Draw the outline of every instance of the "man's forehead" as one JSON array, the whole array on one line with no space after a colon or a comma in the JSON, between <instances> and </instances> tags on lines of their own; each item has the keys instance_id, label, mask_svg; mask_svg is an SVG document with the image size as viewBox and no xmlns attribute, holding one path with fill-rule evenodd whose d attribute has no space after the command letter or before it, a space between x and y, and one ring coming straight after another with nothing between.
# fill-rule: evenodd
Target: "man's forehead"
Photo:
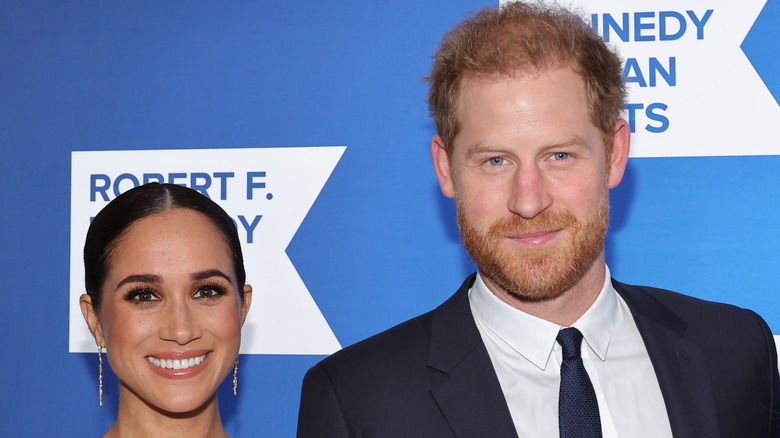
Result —
<instances>
[{"instance_id":1,"label":"man's forehead","mask_svg":"<svg viewBox=\"0 0 780 438\"><path fill-rule=\"evenodd\" d=\"M568 66L562 66L557 68L531 72L517 71L511 74L481 74L464 77L459 85L456 98L455 113L458 125L462 124L467 113L474 115L473 105L482 105L488 101L491 106L502 101L502 97L521 96L517 103L535 100L541 104L552 98L570 100L566 106L580 106L580 101L585 111L589 112L587 87L584 80L575 70ZM532 116L541 106L535 105L528 108ZM527 105L510 105L505 108L517 109Z\"/></svg>"},{"instance_id":2,"label":"man's forehead","mask_svg":"<svg viewBox=\"0 0 780 438\"><path fill-rule=\"evenodd\" d=\"M463 76L458 85L453 108L456 126L455 137L462 130L463 117L467 110L464 106L473 102L474 97L478 98L485 93L492 93L489 89L491 85L502 83L510 84L514 81L538 82L533 87L538 87L539 80L553 74L560 78L560 73L572 73L566 80L567 84L578 83L579 86L572 87L572 92L579 94L584 99L585 109L588 113L591 113L587 88L584 78L570 63L561 63L549 68L531 71L520 69L516 69L509 73L470 73ZM549 84L557 90L560 85ZM466 94L470 96L465 98ZM576 87L577 91L573 91Z\"/></svg>"},{"instance_id":3,"label":"man's forehead","mask_svg":"<svg viewBox=\"0 0 780 438\"><path fill-rule=\"evenodd\" d=\"M598 130L592 119L588 102L587 90L583 78L567 65L554 69L530 73L517 72L513 74L472 75L463 81L457 107L458 124L450 152L456 148L470 155L501 149L503 145L493 143L491 139L501 138L501 133L514 135L525 132L540 136L536 138L538 146L546 148L579 145L596 146L591 130ZM598 144L603 146L603 140L600 135ZM475 124L481 128L474 132Z\"/></svg>"}]
</instances>

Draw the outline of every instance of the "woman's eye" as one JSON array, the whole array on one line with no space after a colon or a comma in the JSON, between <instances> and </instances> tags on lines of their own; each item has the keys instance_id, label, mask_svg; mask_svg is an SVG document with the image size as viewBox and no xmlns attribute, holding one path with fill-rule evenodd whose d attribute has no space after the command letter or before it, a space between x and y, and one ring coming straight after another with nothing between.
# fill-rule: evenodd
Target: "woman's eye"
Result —
<instances>
[{"instance_id":1,"label":"woman's eye","mask_svg":"<svg viewBox=\"0 0 780 438\"><path fill-rule=\"evenodd\" d=\"M505 159L502 157L492 157L494 158L490 158L488 161L491 166L499 166L505 163Z\"/></svg>"},{"instance_id":2,"label":"woman's eye","mask_svg":"<svg viewBox=\"0 0 780 438\"><path fill-rule=\"evenodd\" d=\"M204 287L197 290L193 296L195 298L215 298L219 296L224 295L224 293L221 289L214 287Z\"/></svg>"},{"instance_id":3,"label":"woman's eye","mask_svg":"<svg viewBox=\"0 0 780 438\"><path fill-rule=\"evenodd\" d=\"M139 290L131 292L128 296L127 299L131 301L142 302L147 303L145 302L158 301L160 297L157 297L153 291L144 289L145 290Z\"/></svg>"},{"instance_id":4,"label":"woman's eye","mask_svg":"<svg viewBox=\"0 0 780 438\"><path fill-rule=\"evenodd\" d=\"M560 153L554 153L552 157L553 157L554 160L565 160L570 157L568 153L558 152Z\"/></svg>"}]
</instances>

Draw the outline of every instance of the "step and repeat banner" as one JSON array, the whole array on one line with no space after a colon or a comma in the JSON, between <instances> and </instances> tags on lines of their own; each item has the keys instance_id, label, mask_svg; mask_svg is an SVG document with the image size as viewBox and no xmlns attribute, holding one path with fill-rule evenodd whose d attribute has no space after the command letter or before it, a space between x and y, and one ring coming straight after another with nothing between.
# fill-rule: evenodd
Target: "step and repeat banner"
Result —
<instances>
[{"instance_id":1,"label":"step and repeat banner","mask_svg":"<svg viewBox=\"0 0 780 438\"><path fill-rule=\"evenodd\" d=\"M223 421L230 436L293 437L304 371L329 354L439 305L475 268L461 247L452 200L442 197L430 162L429 141L435 130L424 101L428 89L422 81L441 35L470 12L497 3L473 0L366 2L275 1L51 2L33 0L0 3L0 202L0 268L6 283L0 314L4 353L0 356L0 437L99 436L115 422L119 384L111 371L105 372L104 407L98 406L98 362L95 344L81 316L77 300L83 292L82 248L91 217L121 192L149 181L168 182L195 188L222 205L237 224L254 299L244 328L237 397L226 380L218 392ZM780 47L780 0L635 0L583 0L575 5L625 60L624 74L631 93L625 115L632 129L632 154L623 183L611 192L611 229L607 239L607 260L614 277L624 282L662 287L755 310L780 334L780 233L776 232L780 178Z\"/></svg>"}]
</instances>

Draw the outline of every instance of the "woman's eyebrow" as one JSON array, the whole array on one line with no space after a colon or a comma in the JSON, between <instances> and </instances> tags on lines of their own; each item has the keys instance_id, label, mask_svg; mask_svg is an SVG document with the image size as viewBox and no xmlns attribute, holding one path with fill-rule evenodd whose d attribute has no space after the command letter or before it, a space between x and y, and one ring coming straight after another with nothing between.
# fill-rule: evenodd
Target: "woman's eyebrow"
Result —
<instances>
[{"instance_id":1,"label":"woman's eyebrow","mask_svg":"<svg viewBox=\"0 0 780 438\"><path fill-rule=\"evenodd\" d=\"M198 272L191 274L191 280L201 280L216 276L221 277L230 282L234 281L228 276L221 271L217 269L212 269Z\"/></svg>"},{"instance_id":2,"label":"woman's eyebrow","mask_svg":"<svg viewBox=\"0 0 780 438\"><path fill-rule=\"evenodd\" d=\"M133 283L137 282L144 283L158 283L162 281L162 277L158 275L150 274L137 274L135 275L131 275L120 281L117 285L117 287L121 286L128 283Z\"/></svg>"}]
</instances>

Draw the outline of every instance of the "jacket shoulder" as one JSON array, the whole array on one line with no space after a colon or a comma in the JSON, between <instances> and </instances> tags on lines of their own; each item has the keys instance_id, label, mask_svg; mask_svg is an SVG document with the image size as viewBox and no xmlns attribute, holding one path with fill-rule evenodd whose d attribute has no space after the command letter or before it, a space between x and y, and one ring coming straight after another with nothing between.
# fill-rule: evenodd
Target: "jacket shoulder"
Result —
<instances>
[{"instance_id":1,"label":"jacket shoulder","mask_svg":"<svg viewBox=\"0 0 780 438\"><path fill-rule=\"evenodd\" d=\"M744 346L746 339L755 338L772 339L771 331L765 321L753 311L728 304L706 300L659 288L624 284L613 280L616 291L622 296L629 306L635 318L658 322L689 337L698 338L708 343L733 344L734 347Z\"/></svg>"},{"instance_id":2,"label":"jacket shoulder","mask_svg":"<svg viewBox=\"0 0 780 438\"><path fill-rule=\"evenodd\" d=\"M380 333L346 347L319 362L318 366L332 372L342 369L361 368L365 367L375 369L385 367L389 359L393 357L424 357L427 350L432 316L434 310L401 323Z\"/></svg>"}]
</instances>

